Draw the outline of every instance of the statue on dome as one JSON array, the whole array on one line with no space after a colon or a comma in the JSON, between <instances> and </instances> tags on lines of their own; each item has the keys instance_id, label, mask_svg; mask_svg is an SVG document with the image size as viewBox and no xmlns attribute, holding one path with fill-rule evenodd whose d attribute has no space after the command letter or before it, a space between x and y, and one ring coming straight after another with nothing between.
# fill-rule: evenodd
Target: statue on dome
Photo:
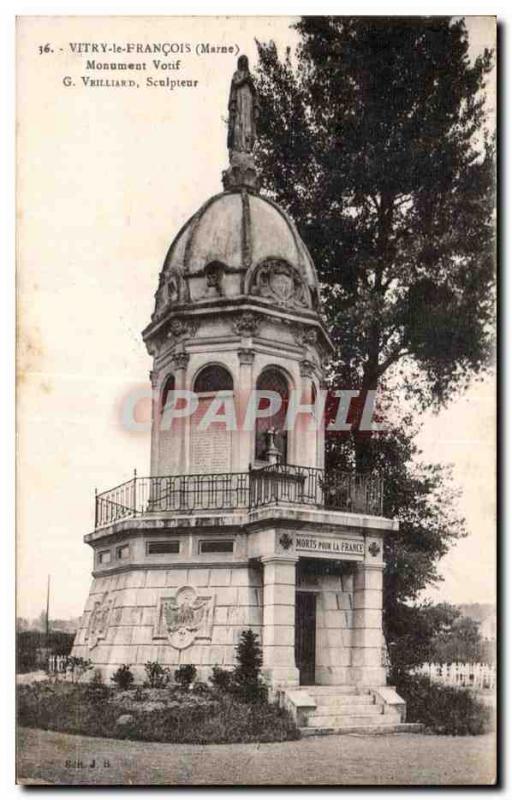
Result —
<instances>
[{"instance_id":1,"label":"statue on dome","mask_svg":"<svg viewBox=\"0 0 512 800\"><path fill-rule=\"evenodd\" d=\"M256 138L256 125L259 109L257 93L249 67L248 56L242 55L238 58L237 69L233 75L231 83L228 106L229 110L228 133L227 145L229 150L241 153L252 153Z\"/></svg>"}]
</instances>

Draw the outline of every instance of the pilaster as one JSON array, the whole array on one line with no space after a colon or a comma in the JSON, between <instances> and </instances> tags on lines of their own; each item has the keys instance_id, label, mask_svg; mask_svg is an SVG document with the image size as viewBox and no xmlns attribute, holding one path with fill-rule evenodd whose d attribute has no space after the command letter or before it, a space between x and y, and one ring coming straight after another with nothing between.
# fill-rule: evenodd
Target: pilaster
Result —
<instances>
[{"instance_id":1,"label":"pilaster","mask_svg":"<svg viewBox=\"0 0 512 800\"><path fill-rule=\"evenodd\" d=\"M295 663L295 614L296 568L298 558L294 557L271 556L261 559L264 567L263 580L263 670L273 687L299 685L299 673Z\"/></svg>"},{"instance_id":2,"label":"pilaster","mask_svg":"<svg viewBox=\"0 0 512 800\"><path fill-rule=\"evenodd\" d=\"M374 686L385 685L385 670L382 664L382 604L383 570L384 566L382 562L374 564L364 562L357 564L354 575L352 643L352 673L354 682L358 685L369 685Z\"/></svg>"}]
</instances>

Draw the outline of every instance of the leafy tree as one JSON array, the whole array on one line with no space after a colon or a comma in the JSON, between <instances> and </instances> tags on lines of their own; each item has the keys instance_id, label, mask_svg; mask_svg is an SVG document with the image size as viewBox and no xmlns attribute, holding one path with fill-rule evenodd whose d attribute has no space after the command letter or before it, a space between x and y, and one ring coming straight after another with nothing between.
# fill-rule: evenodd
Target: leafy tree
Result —
<instances>
[{"instance_id":1,"label":"leafy tree","mask_svg":"<svg viewBox=\"0 0 512 800\"><path fill-rule=\"evenodd\" d=\"M440 633L451 629L455 621L460 615L456 608L448 604L431 605L427 604L413 605L399 604L394 611L392 622L393 626L393 636L388 639L388 645L390 652L392 666L391 675L391 683L397 684L414 668L426 662L436 660L433 656L433 644Z\"/></svg>"},{"instance_id":2,"label":"leafy tree","mask_svg":"<svg viewBox=\"0 0 512 800\"><path fill-rule=\"evenodd\" d=\"M462 615L457 607L447 603L410 605L400 604L396 607L393 619L393 637L387 641L391 651L392 669L392 683L400 683L411 669L426 662L438 663L467 662L479 662L482 658L482 641L479 631L478 623L471 619Z\"/></svg>"},{"instance_id":3,"label":"leafy tree","mask_svg":"<svg viewBox=\"0 0 512 800\"><path fill-rule=\"evenodd\" d=\"M304 17L296 26L301 38L294 61L289 50L281 61L274 43L259 44L258 86L260 105L258 158L265 188L290 211L310 249L325 287L326 310L337 349L337 376L350 385L372 390L392 367L407 366L401 377L411 395L424 404L443 403L489 362L489 323L493 316L494 228L494 182L493 147L485 129L485 110L482 90L492 66L492 54L487 50L471 65L468 55L468 36L464 22L443 18L416 19Z\"/></svg>"},{"instance_id":4,"label":"leafy tree","mask_svg":"<svg viewBox=\"0 0 512 800\"><path fill-rule=\"evenodd\" d=\"M330 380L335 387L361 389L363 402L367 390L403 391L416 407L441 406L488 367L492 344L494 253L494 143L487 131L483 90L492 68L492 53L486 49L472 64L468 55L468 35L464 21L447 18L383 18L305 17L295 26L301 39L294 55L288 50L281 59L273 42L258 44L257 84L260 100L257 158L265 190L290 212L311 252L322 282L324 309L336 350ZM399 517L400 533L386 542L385 625L388 638L396 641L415 620L404 604L417 600L422 588L439 579L436 564L465 529L453 507L454 493L440 467L421 464L413 441L416 428L411 417L388 414L387 433L375 435L356 431L362 403L351 407L352 434L327 438L327 468L379 468L385 475L384 514Z\"/></svg>"},{"instance_id":5,"label":"leafy tree","mask_svg":"<svg viewBox=\"0 0 512 800\"><path fill-rule=\"evenodd\" d=\"M463 615L456 609L457 613L451 625L443 627L433 639L431 646L430 660L443 663L462 662L479 662L484 660L484 651L482 638L480 634L478 622Z\"/></svg>"}]
</instances>

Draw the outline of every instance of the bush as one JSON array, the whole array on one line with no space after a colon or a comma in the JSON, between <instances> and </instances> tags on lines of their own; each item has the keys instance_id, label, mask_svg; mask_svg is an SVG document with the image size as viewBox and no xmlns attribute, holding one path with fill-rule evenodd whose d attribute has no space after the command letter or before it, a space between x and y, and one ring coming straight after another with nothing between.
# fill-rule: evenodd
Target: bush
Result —
<instances>
[{"instance_id":1,"label":"bush","mask_svg":"<svg viewBox=\"0 0 512 800\"><path fill-rule=\"evenodd\" d=\"M446 686L431 681L427 676L403 676L396 687L397 691L407 703L407 722L422 722L432 733L450 735L480 735L491 729L492 723L492 715L491 710L475 698L470 690Z\"/></svg>"},{"instance_id":2,"label":"bush","mask_svg":"<svg viewBox=\"0 0 512 800\"><path fill-rule=\"evenodd\" d=\"M113 693L111 699L99 704L89 699L89 685L64 683L52 685L44 682L18 687L18 717L20 725L81 735L176 743L202 743L269 742L283 741L299 738L299 733L289 713L273 705L263 704L254 706L241 702L231 695L218 695L210 698L202 694L196 696L194 692L172 693L167 690L151 690L161 694L162 701L157 708L150 709L141 702L139 711L132 699L137 692ZM117 721L124 714L132 717L129 724L120 726Z\"/></svg>"},{"instance_id":3,"label":"bush","mask_svg":"<svg viewBox=\"0 0 512 800\"><path fill-rule=\"evenodd\" d=\"M170 671L168 668L164 668L156 661L153 662L149 661L145 665L145 669L148 679L146 683L151 688L163 688L168 684L170 677Z\"/></svg>"},{"instance_id":4,"label":"bush","mask_svg":"<svg viewBox=\"0 0 512 800\"><path fill-rule=\"evenodd\" d=\"M263 661L262 650L257 640L257 636L251 629L242 631L239 642L236 648L236 655L237 665L233 673L233 681L235 693L245 702L254 703L266 702L267 697L267 689L261 678L261 669Z\"/></svg>"},{"instance_id":5,"label":"bush","mask_svg":"<svg viewBox=\"0 0 512 800\"><path fill-rule=\"evenodd\" d=\"M211 695L211 690L205 682L200 681L196 681L193 686L193 693L201 695Z\"/></svg>"},{"instance_id":6,"label":"bush","mask_svg":"<svg viewBox=\"0 0 512 800\"><path fill-rule=\"evenodd\" d=\"M195 679L197 674L197 670L195 666L191 664L181 665L175 672L174 675L175 681L183 688L188 688L192 684Z\"/></svg>"},{"instance_id":7,"label":"bush","mask_svg":"<svg viewBox=\"0 0 512 800\"><path fill-rule=\"evenodd\" d=\"M112 689L104 684L101 672L99 670L95 670L92 680L85 686L84 693L84 697L88 702L97 703L101 703L111 698L112 693Z\"/></svg>"},{"instance_id":8,"label":"bush","mask_svg":"<svg viewBox=\"0 0 512 800\"><path fill-rule=\"evenodd\" d=\"M92 669L93 665L92 661L89 659L85 659L81 657L68 656L66 660L66 671L71 672L72 683L80 680L88 670Z\"/></svg>"},{"instance_id":9,"label":"bush","mask_svg":"<svg viewBox=\"0 0 512 800\"><path fill-rule=\"evenodd\" d=\"M117 670L111 678L111 679L116 685L120 690L125 690L129 689L134 681L134 677L130 665L122 664Z\"/></svg>"},{"instance_id":10,"label":"bush","mask_svg":"<svg viewBox=\"0 0 512 800\"><path fill-rule=\"evenodd\" d=\"M222 692L228 692L232 690L233 686L233 672L222 668L218 666L213 666L212 673L209 679L215 689L217 689Z\"/></svg>"}]
</instances>

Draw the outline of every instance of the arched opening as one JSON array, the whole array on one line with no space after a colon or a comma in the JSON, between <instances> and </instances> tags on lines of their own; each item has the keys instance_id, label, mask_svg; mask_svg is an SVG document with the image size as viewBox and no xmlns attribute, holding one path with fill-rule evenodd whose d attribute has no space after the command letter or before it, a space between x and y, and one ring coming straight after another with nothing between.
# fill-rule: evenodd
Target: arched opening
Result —
<instances>
[{"instance_id":1,"label":"arched opening","mask_svg":"<svg viewBox=\"0 0 512 800\"><path fill-rule=\"evenodd\" d=\"M160 395L160 413L162 414L165 408L167 401L169 393L175 391L175 377L171 373L166 380Z\"/></svg>"},{"instance_id":2,"label":"arched opening","mask_svg":"<svg viewBox=\"0 0 512 800\"><path fill-rule=\"evenodd\" d=\"M198 394L209 393L221 391L233 391L233 380L231 374L223 367L219 365L208 365L201 370L194 381L194 391Z\"/></svg>"},{"instance_id":3,"label":"arched opening","mask_svg":"<svg viewBox=\"0 0 512 800\"><path fill-rule=\"evenodd\" d=\"M267 461L266 455L268 438L265 433L272 428L276 432L275 439L275 444L280 453L280 463L288 463L288 433L285 429L285 424L289 398L289 386L287 378L279 369L272 367L264 370L258 378L256 388L260 391L274 391L281 397L281 404L279 409L272 417L258 417L256 421L255 450L255 461ZM263 410L269 406L269 401L264 398L260 398L258 409Z\"/></svg>"},{"instance_id":4,"label":"arched opening","mask_svg":"<svg viewBox=\"0 0 512 800\"><path fill-rule=\"evenodd\" d=\"M191 419L190 434L190 473L206 476L213 473L227 473L231 472L232 454L232 430L227 422L230 401L216 405L219 399L217 395L232 396L234 388L232 374L224 367L217 364L211 364L202 368L193 382L193 389L198 401L197 408ZM214 416L202 419L210 412ZM215 414L211 408L211 404L215 405Z\"/></svg>"}]
</instances>

